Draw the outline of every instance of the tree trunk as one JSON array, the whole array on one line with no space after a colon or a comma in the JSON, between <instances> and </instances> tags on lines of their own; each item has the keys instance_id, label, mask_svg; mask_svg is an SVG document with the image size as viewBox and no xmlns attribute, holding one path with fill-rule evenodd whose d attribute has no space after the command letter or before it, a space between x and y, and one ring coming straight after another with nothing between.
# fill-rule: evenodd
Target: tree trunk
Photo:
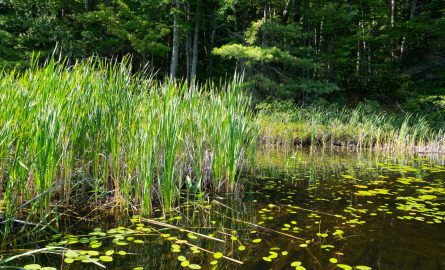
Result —
<instances>
[{"instance_id":1,"label":"tree trunk","mask_svg":"<svg viewBox=\"0 0 445 270\"><path fill-rule=\"evenodd\" d=\"M86 40L85 36L86 32L85 34L87 27L85 22L83 25L83 29L84 31L82 40L83 42L82 41L83 51L82 49L83 59L87 58L86 57ZM87 13L88 11L88 0L85 0L84 3L84 9L85 9L84 13Z\"/></svg>"},{"instance_id":2,"label":"tree trunk","mask_svg":"<svg viewBox=\"0 0 445 270\"><path fill-rule=\"evenodd\" d=\"M363 53L364 54L363 57L365 58L363 58L366 62L367 58L366 54L367 52L367 43L365 39L365 16L363 7L363 3L361 7L362 19L362 25L361 23L362 31L362 35ZM364 71L365 69L365 74L367 77L368 73L368 70L365 65Z\"/></svg>"},{"instance_id":3,"label":"tree trunk","mask_svg":"<svg viewBox=\"0 0 445 270\"><path fill-rule=\"evenodd\" d=\"M401 64L403 64L406 51L406 33L403 37L401 48L400 61ZM414 18L417 5L417 0L412 0L412 4L410 14L410 20Z\"/></svg>"},{"instance_id":4,"label":"tree trunk","mask_svg":"<svg viewBox=\"0 0 445 270\"><path fill-rule=\"evenodd\" d=\"M170 69L170 80L174 80L176 76L177 69L179 56L179 26L178 28L179 20L179 14L175 11L174 18L173 41L172 50ZM174 0L175 7L178 11L180 8L180 0Z\"/></svg>"},{"instance_id":5,"label":"tree trunk","mask_svg":"<svg viewBox=\"0 0 445 270\"><path fill-rule=\"evenodd\" d=\"M242 36L244 36L244 34L246 30L246 15L247 11L245 7L243 10L242 25ZM244 69L245 71L244 62L244 58L241 58L240 61L240 68L239 73L242 75L244 75ZM246 42L244 38L243 37L242 41L243 46L246 46Z\"/></svg>"},{"instance_id":6,"label":"tree trunk","mask_svg":"<svg viewBox=\"0 0 445 270\"><path fill-rule=\"evenodd\" d=\"M188 84L190 84L190 35L188 30L186 33L185 47L186 61L186 79ZM188 3L187 7L186 22L188 23L190 19L190 6Z\"/></svg>"},{"instance_id":7,"label":"tree trunk","mask_svg":"<svg viewBox=\"0 0 445 270\"><path fill-rule=\"evenodd\" d=\"M303 26L303 33L305 33L303 40L303 42L302 46L305 47L306 47L308 42L307 41L307 37L306 33L308 32L308 7L309 3L308 0L304 0L304 9Z\"/></svg>"},{"instance_id":8,"label":"tree trunk","mask_svg":"<svg viewBox=\"0 0 445 270\"><path fill-rule=\"evenodd\" d=\"M265 0L264 4L263 13L263 17L264 21L267 21L267 12L266 11L267 7L267 3Z\"/></svg>"},{"instance_id":9,"label":"tree trunk","mask_svg":"<svg viewBox=\"0 0 445 270\"><path fill-rule=\"evenodd\" d=\"M393 31L394 31L395 23L395 16L396 0L391 0L391 26ZM394 37L391 41L391 61L394 62L395 58L395 41Z\"/></svg>"},{"instance_id":10,"label":"tree trunk","mask_svg":"<svg viewBox=\"0 0 445 270\"><path fill-rule=\"evenodd\" d=\"M319 37L318 48L318 52L321 52L323 48L322 44L323 42L323 28L324 24L325 16L323 16L321 21L320 24Z\"/></svg>"},{"instance_id":11,"label":"tree trunk","mask_svg":"<svg viewBox=\"0 0 445 270\"><path fill-rule=\"evenodd\" d=\"M195 30L194 37L193 54L192 67L191 76L191 80L193 86L195 82L195 80L196 73L198 58L198 45L199 33L200 15L202 0L199 0L198 5L196 11Z\"/></svg>"},{"instance_id":12,"label":"tree trunk","mask_svg":"<svg viewBox=\"0 0 445 270\"><path fill-rule=\"evenodd\" d=\"M210 79L212 77L213 59L213 55L212 53L214 45L214 41L216 29L212 29L210 40L210 48L209 65L208 70L209 68L208 74Z\"/></svg>"}]
</instances>

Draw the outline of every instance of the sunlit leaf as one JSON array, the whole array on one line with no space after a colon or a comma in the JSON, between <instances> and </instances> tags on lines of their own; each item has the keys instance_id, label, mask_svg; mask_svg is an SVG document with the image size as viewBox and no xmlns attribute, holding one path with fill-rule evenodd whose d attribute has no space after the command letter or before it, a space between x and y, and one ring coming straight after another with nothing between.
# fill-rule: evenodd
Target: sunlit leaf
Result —
<instances>
[{"instance_id":1,"label":"sunlit leaf","mask_svg":"<svg viewBox=\"0 0 445 270\"><path fill-rule=\"evenodd\" d=\"M112 257L108 256L100 256L99 258L100 260L105 262L109 262L113 261Z\"/></svg>"},{"instance_id":2,"label":"sunlit leaf","mask_svg":"<svg viewBox=\"0 0 445 270\"><path fill-rule=\"evenodd\" d=\"M22 268L29 269L41 269L41 266L37 264L28 264L30 265L26 265Z\"/></svg>"}]
</instances>

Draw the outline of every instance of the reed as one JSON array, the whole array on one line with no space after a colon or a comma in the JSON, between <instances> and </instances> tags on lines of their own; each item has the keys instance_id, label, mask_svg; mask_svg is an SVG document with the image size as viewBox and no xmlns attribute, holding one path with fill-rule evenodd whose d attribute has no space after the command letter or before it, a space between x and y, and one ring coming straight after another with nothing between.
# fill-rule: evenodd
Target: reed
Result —
<instances>
[{"instance_id":1,"label":"reed","mask_svg":"<svg viewBox=\"0 0 445 270\"><path fill-rule=\"evenodd\" d=\"M385 113L371 113L360 106L354 109L314 106L307 108L297 107L297 106L281 109L275 105L263 105L259 107L256 120L260 130L260 137L264 145L276 144L314 146L334 146L388 150L406 150L422 152L443 152L445 148L443 131L437 129L422 116L415 116L408 114L398 116Z\"/></svg>"},{"instance_id":2,"label":"reed","mask_svg":"<svg viewBox=\"0 0 445 270\"><path fill-rule=\"evenodd\" d=\"M186 82L168 81L161 83L154 80L151 72L132 73L130 59L124 59L119 63L93 58L68 66L64 60L57 60L54 56L42 66L33 60L31 68L20 74L13 70L0 72L0 194L2 219L9 223L18 215L17 210L21 205L64 181L62 185L29 204L31 217L42 219L52 211L51 203L62 200L66 204L90 197L98 204L106 199L123 210L133 207L149 214L155 203L167 212L176 205L187 175L196 190L218 191L239 189L239 177L241 170L253 160L258 133L250 107L250 99L243 94L241 78L237 77L230 83L217 85L210 83L188 87Z\"/></svg>"}]
</instances>

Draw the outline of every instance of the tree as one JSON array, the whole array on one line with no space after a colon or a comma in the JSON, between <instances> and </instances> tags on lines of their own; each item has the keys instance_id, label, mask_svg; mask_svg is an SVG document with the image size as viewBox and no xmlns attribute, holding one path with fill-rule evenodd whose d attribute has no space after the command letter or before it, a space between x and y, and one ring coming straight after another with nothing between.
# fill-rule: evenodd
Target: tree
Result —
<instances>
[{"instance_id":1,"label":"tree","mask_svg":"<svg viewBox=\"0 0 445 270\"><path fill-rule=\"evenodd\" d=\"M227 58L246 59L245 64L247 71L247 86L261 97L268 97L282 99L294 99L299 95L306 93L329 93L339 89L334 85L322 80L317 80L316 69L320 66L313 55L314 49L310 46L301 46L305 39L311 38L312 33L306 32L305 34L302 27L295 24L285 25L262 19L252 24L245 34L246 42L250 45L234 44L229 44L213 50L214 54Z\"/></svg>"}]
</instances>

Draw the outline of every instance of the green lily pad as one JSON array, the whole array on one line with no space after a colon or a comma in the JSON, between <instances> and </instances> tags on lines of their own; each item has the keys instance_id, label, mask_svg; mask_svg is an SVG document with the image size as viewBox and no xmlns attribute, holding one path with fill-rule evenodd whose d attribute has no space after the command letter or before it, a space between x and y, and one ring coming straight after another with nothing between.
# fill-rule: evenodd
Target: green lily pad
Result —
<instances>
[{"instance_id":1,"label":"green lily pad","mask_svg":"<svg viewBox=\"0 0 445 270\"><path fill-rule=\"evenodd\" d=\"M41 269L41 266L37 264L30 264L25 266L22 268L29 269Z\"/></svg>"},{"instance_id":2,"label":"green lily pad","mask_svg":"<svg viewBox=\"0 0 445 270\"><path fill-rule=\"evenodd\" d=\"M80 255L76 252L72 251L68 251L66 252L65 253L65 257L71 258L75 258L79 256Z\"/></svg>"},{"instance_id":3,"label":"green lily pad","mask_svg":"<svg viewBox=\"0 0 445 270\"><path fill-rule=\"evenodd\" d=\"M112 257L108 256L100 256L99 258L100 260L105 262L109 262L113 261Z\"/></svg>"},{"instance_id":4,"label":"green lily pad","mask_svg":"<svg viewBox=\"0 0 445 270\"><path fill-rule=\"evenodd\" d=\"M88 251L88 254L94 256L100 255L99 254L99 252L95 251Z\"/></svg>"},{"instance_id":5,"label":"green lily pad","mask_svg":"<svg viewBox=\"0 0 445 270\"><path fill-rule=\"evenodd\" d=\"M97 248L101 246L103 244L99 242L96 243L91 243L90 247L93 248Z\"/></svg>"},{"instance_id":6,"label":"green lily pad","mask_svg":"<svg viewBox=\"0 0 445 270\"><path fill-rule=\"evenodd\" d=\"M182 256L178 256L178 260L182 262L182 261L186 261L186 257Z\"/></svg>"}]
</instances>

